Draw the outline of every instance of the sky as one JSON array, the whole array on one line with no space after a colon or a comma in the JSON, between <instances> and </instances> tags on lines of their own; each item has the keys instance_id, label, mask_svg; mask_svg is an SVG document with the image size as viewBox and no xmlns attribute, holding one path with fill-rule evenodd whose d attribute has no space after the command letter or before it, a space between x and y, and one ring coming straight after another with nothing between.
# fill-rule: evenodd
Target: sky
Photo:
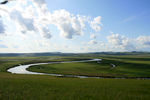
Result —
<instances>
[{"instance_id":1,"label":"sky","mask_svg":"<svg viewBox=\"0 0 150 100\"><path fill-rule=\"evenodd\" d=\"M0 53L20 53L43 52L70 52L74 53L95 52L120 52L141 51L145 51L150 52L150 0L13 0L8 3L4 5L0 5Z\"/></svg>"}]
</instances>

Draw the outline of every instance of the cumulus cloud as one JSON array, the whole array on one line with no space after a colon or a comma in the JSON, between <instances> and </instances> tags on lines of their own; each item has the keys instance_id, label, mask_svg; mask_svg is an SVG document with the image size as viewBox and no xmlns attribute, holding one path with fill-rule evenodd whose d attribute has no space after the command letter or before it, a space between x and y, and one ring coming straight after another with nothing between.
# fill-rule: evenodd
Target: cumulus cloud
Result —
<instances>
[{"instance_id":1,"label":"cumulus cloud","mask_svg":"<svg viewBox=\"0 0 150 100\"><path fill-rule=\"evenodd\" d=\"M127 38L125 38L125 37L118 34L113 34L107 37L109 43L116 45L125 45L123 44L127 43Z\"/></svg>"},{"instance_id":2,"label":"cumulus cloud","mask_svg":"<svg viewBox=\"0 0 150 100\"><path fill-rule=\"evenodd\" d=\"M43 36L48 39L50 39L52 37L51 34L50 30L46 27L45 26L42 30L43 32Z\"/></svg>"},{"instance_id":3,"label":"cumulus cloud","mask_svg":"<svg viewBox=\"0 0 150 100\"><path fill-rule=\"evenodd\" d=\"M45 0L25 0L19 1L19 0L14 3L14 6L7 7L7 5L2 9L4 9L3 12L7 9L7 14L4 15L6 21L7 18L8 19L10 20L8 21L14 23L12 27L16 28L16 31L24 34L29 32L36 33L36 34L39 33L45 38L49 38L51 37L51 33L49 27L47 27L47 26L52 23L47 23L47 19L46 21L43 19L48 18L47 15L50 14L50 13L47 8L46 5ZM6 25L9 26L9 24Z\"/></svg>"},{"instance_id":4,"label":"cumulus cloud","mask_svg":"<svg viewBox=\"0 0 150 100\"><path fill-rule=\"evenodd\" d=\"M15 10L13 10L10 14L11 19L16 22L23 33L26 33L28 31L35 31L36 29L34 25L34 19L32 18L27 18L23 17L23 16L19 11Z\"/></svg>"},{"instance_id":5,"label":"cumulus cloud","mask_svg":"<svg viewBox=\"0 0 150 100\"><path fill-rule=\"evenodd\" d=\"M146 46L150 46L150 36L140 36L136 39L137 41L137 42L141 44Z\"/></svg>"},{"instance_id":6,"label":"cumulus cloud","mask_svg":"<svg viewBox=\"0 0 150 100\"><path fill-rule=\"evenodd\" d=\"M1 19L0 20L0 34L5 33L5 28L3 27L5 27Z\"/></svg>"},{"instance_id":7,"label":"cumulus cloud","mask_svg":"<svg viewBox=\"0 0 150 100\"><path fill-rule=\"evenodd\" d=\"M94 17L93 21L90 22L90 25L93 30L97 32L101 30L101 26L99 25L102 25L101 20L101 16L99 16L95 18Z\"/></svg>"},{"instance_id":8,"label":"cumulus cloud","mask_svg":"<svg viewBox=\"0 0 150 100\"><path fill-rule=\"evenodd\" d=\"M89 45L93 45L98 43L98 42L94 40L90 40L88 43Z\"/></svg>"},{"instance_id":9,"label":"cumulus cloud","mask_svg":"<svg viewBox=\"0 0 150 100\"><path fill-rule=\"evenodd\" d=\"M17 30L18 30L22 33L29 33L27 32L40 33L43 37L47 38L51 38L52 36L50 28L47 26L51 25L55 25L60 32L60 35L68 39L71 39L75 37L76 36L82 36L84 33L85 28L87 25L91 26L92 29L96 31L100 31L101 27L100 28L101 22L101 17L99 16L94 18L94 19L89 16L77 15L71 13L63 9L52 11L54 12L50 12L47 7L45 0L26 0L20 1L18 0L18 1L14 3L14 6L8 7L3 7L6 8L7 8L9 12L8 11L7 17L10 17L11 21L16 25ZM5 10L7 9L3 9Z\"/></svg>"},{"instance_id":10,"label":"cumulus cloud","mask_svg":"<svg viewBox=\"0 0 150 100\"><path fill-rule=\"evenodd\" d=\"M44 44L43 48L44 47L50 48L53 43L50 44L50 43L49 39L54 35L55 35L56 30L54 29L58 29L60 35L66 39L70 39L74 38L78 36L83 36L87 30L85 29L91 30L95 30L96 32L101 30L101 18L100 16L93 18L89 16L74 14L64 9L57 10L51 11L48 10L45 0L16 0L18 1L11 2L10 5L5 5L1 8L0 9L1 18L0 23L0 33L7 33L7 35L5 35L3 39L10 49L8 50L12 50L11 49L10 47L14 48L15 46L13 45L17 45L17 49L21 47L20 52L31 48L31 50L37 50L36 45L42 42L33 42L34 40L41 41L45 41L41 44ZM95 35L91 35L90 37L91 41L90 40L89 44L97 44L97 41L93 40L97 37ZM14 39L14 41L13 42L10 40ZM22 41L23 42L18 42L18 41ZM58 48L60 48L59 45ZM55 27L50 27L53 26ZM43 38L40 37L42 36Z\"/></svg>"},{"instance_id":11,"label":"cumulus cloud","mask_svg":"<svg viewBox=\"0 0 150 100\"><path fill-rule=\"evenodd\" d=\"M131 51L131 50L135 50L135 49L134 45L132 45L129 39L124 36L117 34L113 34L109 36L107 36L108 43L115 48L126 50Z\"/></svg>"},{"instance_id":12,"label":"cumulus cloud","mask_svg":"<svg viewBox=\"0 0 150 100\"><path fill-rule=\"evenodd\" d=\"M61 10L57 10L53 12L50 16L50 22L56 26L57 26L57 27L60 31L61 36L66 37L64 38L72 39L73 37L73 36L77 35L81 35L83 34L83 30L85 26L84 22L85 20L83 16L78 15L74 15L67 11L63 9Z\"/></svg>"},{"instance_id":13,"label":"cumulus cloud","mask_svg":"<svg viewBox=\"0 0 150 100\"><path fill-rule=\"evenodd\" d=\"M95 34L91 34L90 37L90 39L96 39L96 35Z\"/></svg>"}]
</instances>

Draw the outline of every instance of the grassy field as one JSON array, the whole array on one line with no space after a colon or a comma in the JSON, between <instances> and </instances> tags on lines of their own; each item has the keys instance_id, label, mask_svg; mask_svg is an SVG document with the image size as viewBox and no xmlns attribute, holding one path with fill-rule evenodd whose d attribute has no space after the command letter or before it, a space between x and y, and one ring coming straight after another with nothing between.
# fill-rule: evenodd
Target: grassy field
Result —
<instances>
[{"instance_id":1,"label":"grassy field","mask_svg":"<svg viewBox=\"0 0 150 100\"><path fill-rule=\"evenodd\" d=\"M50 73L61 74L81 75L90 76L95 76L112 77L150 77L150 58L143 58L119 57L102 57L103 61L102 59L101 63L94 62L70 63L53 64L43 65L31 66L28 70L36 72ZM117 67L113 68L109 65L111 64L115 64L116 66Z\"/></svg>"},{"instance_id":2,"label":"grassy field","mask_svg":"<svg viewBox=\"0 0 150 100\"><path fill-rule=\"evenodd\" d=\"M122 79L88 79L68 78L60 78L42 75L15 75L3 73L3 75L1 72L0 79L0 100L149 100L150 98L150 80L146 80Z\"/></svg>"},{"instance_id":3,"label":"grassy field","mask_svg":"<svg viewBox=\"0 0 150 100\"><path fill-rule=\"evenodd\" d=\"M149 77L149 73L150 61L149 63L150 56L134 56L128 55L130 56L95 56L97 57L90 56L60 57L0 57L0 100L150 100L150 80L125 79L96 79L90 78L86 79L72 78L66 78L56 77L45 75L25 75L11 74L5 71L9 68L15 66L19 64L25 64L41 62L60 61L68 61L88 59L95 58L102 58L103 62L99 64L95 62L79 63L57 64L42 66L30 67L35 71L39 71L51 73L51 72L55 72L66 74L77 74L93 76L97 76L101 75L108 76L116 76L120 75L120 77L124 76L131 77ZM110 69L109 63L111 63L118 65L115 69Z\"/></svg>"},{"instance_id":4,"label":"grassy field","mask_svg":"<svg viewBox=\"0 0 150 100\"><path fill-rule=\"evenodd\" d=\"M0 72L7 72L7 69L18 65L21 64L23 65L28 64L38 63L51 62L66 61L73 61L87 59L84 57L85 58L73 57L74 58L68 57L63 57L54 56L50 57L0 57Z\"/></svg>"}]
</instances>

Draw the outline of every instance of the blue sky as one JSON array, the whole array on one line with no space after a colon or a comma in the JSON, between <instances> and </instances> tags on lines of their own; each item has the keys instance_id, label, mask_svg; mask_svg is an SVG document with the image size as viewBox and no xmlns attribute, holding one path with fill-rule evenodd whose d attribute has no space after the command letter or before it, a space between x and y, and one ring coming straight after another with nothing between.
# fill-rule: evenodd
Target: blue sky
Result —
<instances>
[{"instance_id":1,"label":"blue sky","mask_svg":"<svg viewBox=\"0 0 150 100\"><path fill-rule=\"evenodd\" d=\"M137 36L144 33L148 35L149 31L150 17L150 5L149 7L150 1L148 0L87 0L57 0L53 1L49 0L46 0L49 10L54 11L52 10L64 9L75 14L87 15L95 17L98 16L102 16L103 20L101 21L103 22L105 27L102 28L104 28L103 31L108 31L110 30L115 31L121 33L119 32L126 34L123 32L127 32L127 34L134 33L136 33L135 36Z\"/></svg>"},{"instance_id":2,"label":"blue sky","mask_svg":"<svg viewBox=\"0 0 150 100\"><path fill-rule=\"evenodd\" d=\"M0 36L1 34L0 43L0 52L58 52L56 51L65 52L90 52L113 51L150 51L150 5L149 7L150 1L148 0L87 0L45 0L25 0L21 1L17 0L6 5L0 6L0 11L1 15L0 22Z\"/></svg>"},{"instance_id":3,"label":"blue sky","mask_svg":"<svg viewBox=\"0 0 150 100\"><path fill-rule=\"evenodd\" d=\"M71 0L69 3L69 0L61 0L62 2L60 3L56 3L60 0L55 0L58 1L55 3L51 5L51 3L49 0L48 5L49 9L67 9L67 10L76 14L80 14L94 16L92 17L98 16L102 16L103 20L101 21L103 22L105 27L102 28L106 29L106 31L110 30L125 34L127 31L127 34L134 33L136 33L135 36L137 36L143 33L144 35L144 33L148 35L149 31L150 17L150 5L149 7L150 1L148 0L91 0L87 2L87 0L82 0L82 3L81 0ZM57 6L53 8L50 7L53 5L55 5ZM57 5L58 4L58 7ZM56 8L57 7L59 8Z\"/></svg>"}]
</instances>

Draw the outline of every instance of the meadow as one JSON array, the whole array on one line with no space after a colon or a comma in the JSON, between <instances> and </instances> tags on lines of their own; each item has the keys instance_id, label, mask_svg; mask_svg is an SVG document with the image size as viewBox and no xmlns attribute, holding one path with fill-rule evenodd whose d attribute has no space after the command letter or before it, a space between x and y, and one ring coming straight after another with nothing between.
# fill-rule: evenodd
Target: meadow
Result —
<instances>
[{"instance_id":1,"label":"meadow","mask_svg":"<svg viewBox=\"0 0 150 100\"><path fill-rule=\"evenodd\" d=\"M149 77L150 57L149 55L127 55L123 56L105 55L80 55L76 56L60 56L38 57L0 57L0 100L150 100L150 80L130 79L102 79L86 78L88 79L73 78L57 77L46 75L33 75L15 74L7 73L7 69L15 66L21 64L27 64L41 62L45 62L70 61L87 59L98 58L103 59L101 63L94 62L78 63L56 64L42 65L29 68L28 70L39 72L53 73L72 74L84 75L93 76L122 77ZM116 68L112 69L111 70L110 63L116 64Z\"/></svg>"},{"instance_id":2,"label":"meadow","mask_svg":"<svg viewBox=\"0 0 150 100\"><path fill-rule=\"evenodd\" d=\"M108 77L124 77L128 78L141 77L150 77L150 58L145 57L141 58L143 57L138 58L140 57L133 58L135 57L116 57L109 56L105 57L96 57L103 60L99 62L96 62L98 61L92 62L68 63L50 64L44 65L40 65L32 66L26 70L37 72L48 73L60 74L69 75L78 75L91 76ZM113 64L116 66L114 68L110 65Z\"/></svg>"}]
</instances>

